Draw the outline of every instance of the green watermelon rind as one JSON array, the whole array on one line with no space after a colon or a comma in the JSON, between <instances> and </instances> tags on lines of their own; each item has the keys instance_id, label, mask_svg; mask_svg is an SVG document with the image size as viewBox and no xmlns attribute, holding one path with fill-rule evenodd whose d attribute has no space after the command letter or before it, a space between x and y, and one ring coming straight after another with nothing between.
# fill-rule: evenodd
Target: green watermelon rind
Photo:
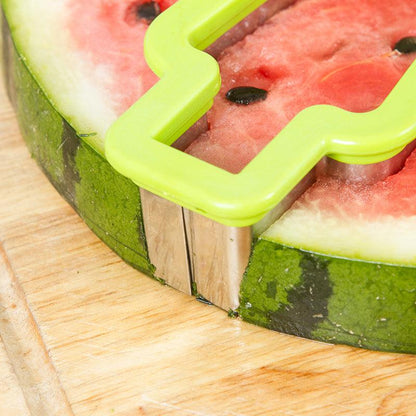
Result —
<instances>
[{"instance_id":1,"label":"green watermelon rind","mask_svg":"<svg viewBox=\"0 0 416 416\"><path fill-rule=\"evenodd\" d=\"M405 353L416 353L416 268L342 258L302 250L260 238L254 245L252 256L241 285L239 314L246 321L277 331L325 342L348 345L375 350Z\"/></svg>"},{"instance_id":2,"label":"green watermelon rind","mask_svg":"<svg viewBox=\"0 0 416 416\"><path fill-rule=\"evenodd\" d=\"M149 276L153 276L154 268L149 259L144 231L139 188L133 182L116 172L99 152L86 142L54 107L49 99L26 64L26 60L13 40L8 23L4 15L2 16L3 70L7 91L17 116L22 135L33 157L38 163L50 181L62 196L66 199L95 234L117 253L126 262Z\"/></svg>"}]
</instances>

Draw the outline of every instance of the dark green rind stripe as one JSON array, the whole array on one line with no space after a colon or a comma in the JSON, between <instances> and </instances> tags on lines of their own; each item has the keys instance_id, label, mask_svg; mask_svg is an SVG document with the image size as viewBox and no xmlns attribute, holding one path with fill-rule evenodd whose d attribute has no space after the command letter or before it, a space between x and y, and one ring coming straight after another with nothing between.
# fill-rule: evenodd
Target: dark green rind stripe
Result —
<instances>
[{"instance_id":1,"label":"dark green rind stripe","mask_svg":"<svg viewBox=\"0 0 416 416\"><path fill-rule=\"evenodd\" d=\"M81 144L79 137L75 133L72 127L63 119L63 129L61 139L61 143L63 159L63 185L59 190L66 200L70 202L73 207L77 207L76 186L80 181L80 177L75 159Z\"/></svg>"},{"instance_id":2,"label":"dark green rind stripe","mask_svg":"<svg viewBox=\"0 0 416 416\"><path fill-rule=\"evenodd\" d=\"M289 303L275 312L270 314L271 327L281 332L296 333L301 337L312 338L315 328L328 317L328 301L333 293L332 286L329 278L328 263L327 261L311 253L304 253L300 260L299 264L302 270L302 278L300 282L288 291L287 298Z\"/></svg>"},{"instance_id":3,"label":"dark green rind stripe","mask_svg":"<svg viewBox=\"0 0 416 416\"><path fill-rule=\"evenodd\" d=\"M46 175L58 191L73 207L97 235L129 264L152 277L154 269L149 260L144 232L139 189L136 185L116 172L103 157L77 136L74 130L53 107L27 68L23 60L15 49L6 20L3 15L2 29L3 41L3 62L6 85L10 99L15 109L22 134L33 157L39 164Z\"/></svg>"},{"instance_id":4,"label":"dark green rind stripe","mask_svg":"<svg viewBox=\"0 0 416 416\"><path fill-rule=\"evenodd\" d=\"M344 344L377 350L410 353L416 353L416 268L388 265L330 257L283 246L273 242L259 239L255 244L250 263L243 279L240 295L241 303L239 314L245 320L271 329L321 341Z\"/></svg>"}]
</instances>

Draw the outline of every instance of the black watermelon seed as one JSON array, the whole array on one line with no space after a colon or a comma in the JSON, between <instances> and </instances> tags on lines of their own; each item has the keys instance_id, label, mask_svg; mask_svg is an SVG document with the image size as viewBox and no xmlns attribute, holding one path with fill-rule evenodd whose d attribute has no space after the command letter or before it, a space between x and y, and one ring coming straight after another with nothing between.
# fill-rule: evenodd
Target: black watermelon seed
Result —
<instances>
[{"instance_id":1,"label":"black watermelon seed","mask_svg":"<svg viewBox=\"0 0 416 416\"><path fill-rule=\"evenodd\" d=\"M401 53L406 54L416 52L416 36L408 36L410 37L405 37L398 41L394 47L394 49Z\"/></svg>"},{"instance_id":2,"label":"black watermelon seed","mask_svg":"<svg viewBox=\"0 0 416 416\"><path fill-rule=\"evenodd\" d=\"M240 86L242 87L231 88L226 94L226 99L234 103L245 105L248 105L257 102L265 100L267 97L268 93L266 90L254 87L246 86Z\"/></svg>"},{"instance_id":3,"label":"black watermelon seed","mask_svg":"<svg viewBox=\"0 0 416 416\"><path fill-rule=\"evenodd\" d=\"M138 18L143 19L150 23L160 14L160 9L159 4L155 1L149 1L139 5L136 12L138 17Z\"/></svg>"}]
</instances>

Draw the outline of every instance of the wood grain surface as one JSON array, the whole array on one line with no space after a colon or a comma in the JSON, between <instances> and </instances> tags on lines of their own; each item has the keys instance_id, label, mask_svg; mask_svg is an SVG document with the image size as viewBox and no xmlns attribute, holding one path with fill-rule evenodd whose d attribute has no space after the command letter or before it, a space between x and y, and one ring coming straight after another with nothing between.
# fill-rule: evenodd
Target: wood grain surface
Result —
<instances>
[{"instance_id":1,"label":"wood grain surface","mask_svg":"<svg viewBox=\"0 0 416 416\"><path fill-rule=\"evenodd\" d=\"M0 340L0 415L10 415L29 416L30 414L22 391L20 387L12 366L2 342Z\"/></svg>"},{"instance_id":2,"label":"wood grain surface","mask_svg":"<svg viewBox=\"0 0 416 416\"><path fill-rule=\"evenodd\" d=\"M328 345L271 332L230 318L218 308L199 303L193 298L158 283L127 266L90 231L50 185L29 155L19 134L13 113L2 91L0 99L0 235L2 256L0 271L2 294L0 298L1 325L0 364L0 415L24 416L72 415L79 416L287 416L394 416L416 416L416 356L372 352L346 347Z\"/></svg>"}]
</instances>

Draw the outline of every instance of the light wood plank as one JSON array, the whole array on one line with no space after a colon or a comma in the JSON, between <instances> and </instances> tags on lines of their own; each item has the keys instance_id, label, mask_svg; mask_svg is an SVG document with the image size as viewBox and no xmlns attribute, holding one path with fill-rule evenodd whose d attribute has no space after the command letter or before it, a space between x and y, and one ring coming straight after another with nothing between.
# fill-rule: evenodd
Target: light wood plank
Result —
<instances>
[{"instance_id":1,"label":"light wood plank","mask_svg":"<svg viewBox=\"0 0 416 416\"><path fill-rule=\"evenodd\" d=\"M27 304L25 294L10 265L6 252L0 244L0 329L1 337L18 381L22 389L29 409L32 416L56 415L65 416L74 416L47 352L37 325Z\"/></svg>"},{"instance_id":2,"label":"light wood plank","mask_svg":"<svg viewBox=\"0 0 416 416\"><path fill-rule=\"evenodd\" d=\"M3 342L0 337L0 415L9 415L30 416L30 414L24 397L11 363L7 355Z\"/></svg>"}]
</instances>

